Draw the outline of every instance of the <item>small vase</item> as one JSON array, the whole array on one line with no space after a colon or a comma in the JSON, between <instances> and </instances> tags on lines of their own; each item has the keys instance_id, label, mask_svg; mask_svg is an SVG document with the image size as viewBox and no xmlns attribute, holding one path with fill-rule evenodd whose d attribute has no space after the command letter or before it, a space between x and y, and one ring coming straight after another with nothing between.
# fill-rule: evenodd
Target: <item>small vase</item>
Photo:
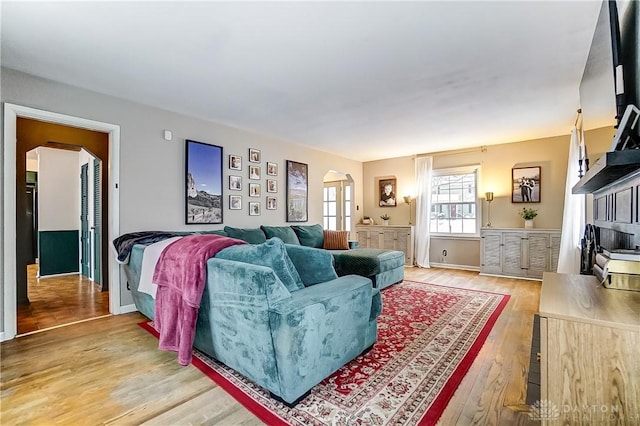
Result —
<instances>
[{"instance_id":1,"label":"small vase","mask_svg":"<svg viewBox=\"0 0 640 426\"><path fill-rule=\"evenodd\" d=\"M383 220L383 224L384 226L388 226L389 224L389 220Z\"/></svg>"},{"instance_id":2,"label":"small vase","mask_svg":"<svg viewBox=\"0 0 640 426\"><path fill-rule=\"evenodd\" d=\"M533 221L532 219L530 220L525 220L525 226L524 224L525 229L529 229L533 228Z\"/></svg>"}]
</instances>

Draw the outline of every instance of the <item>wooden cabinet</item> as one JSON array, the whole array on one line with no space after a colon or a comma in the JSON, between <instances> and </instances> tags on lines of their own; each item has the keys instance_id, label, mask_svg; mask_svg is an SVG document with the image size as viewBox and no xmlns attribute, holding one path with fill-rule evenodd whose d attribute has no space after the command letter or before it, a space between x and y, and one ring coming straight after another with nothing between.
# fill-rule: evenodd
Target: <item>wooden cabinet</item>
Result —
<instances>
[{"instance_id":1,"label":"wooden cabinet","mask_svg":"<svg viewBox=\"0 0 640 426\"><path fill-rule=\"evenodd\" d=\"M640 358L637 353L640 346L640 292L610 289L603 287L594 276L550 273L546 272L543 278L539 309L540 321L540 344L541 348L540 365L541 402L547 405L546 418L542 418L543 424L594 424L611 425L640 423Z\"/></svg>"},{"instance_id":2,"label":"wooden cabinet","mask_svg":"<svg viewBox=\"0 0 640 426\"><path fill-rule=\"evenodd\" d=\"M386 226L364 225L356 225L357 238L360 248L372 248L402 251L405 255L405 264L409 265L413 265L414 257L414 226L400 226L392 225Z\"/></svg>"},{"instance_id":3,"label":"wooden cabinet","mask_svg":"<svg viewBox=\"0 0 640 426\"><path fill-rule=\"evenodd\" d=\"M537 279L541 279L544 271L556 271L560 244L560 230L532 230L499 228L483 228L481 232L481 273L485 274L510 276Z\"/></svg>"}]
</instances>

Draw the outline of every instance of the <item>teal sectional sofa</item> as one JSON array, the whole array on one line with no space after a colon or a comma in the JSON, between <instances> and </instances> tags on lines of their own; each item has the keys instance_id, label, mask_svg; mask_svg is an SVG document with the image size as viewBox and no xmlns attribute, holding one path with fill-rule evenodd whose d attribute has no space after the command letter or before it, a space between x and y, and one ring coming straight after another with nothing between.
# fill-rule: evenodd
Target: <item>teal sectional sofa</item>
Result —
<instances>
[{"instance_id":1,"label":"teal sectional sofa","mask_svg":"<svg viewBox=\"0 0 640 426\"><path fill-rule=\"evenodd\" d=\"M336 271L339 276L355 274L370 278L375 288L383 289L404 280L404 253L400 251L364 248L357 248L357 243L353 242L341 249L325 249L324 238L324 230L320 224L315 225L265 226L258 228L238 228L225 226L224 231L227 236L245 241L251 244L260 244L271 238L277 237L287 244L306 246L326 250L332 254Z\"/></svg>"},{"instance_id":2,"label":"teal sectional sofa","mask_svg":"<svg viewBox=\"0 0 640 426\"><path fill-rule=\"evenodd\" d=\"M223 249L206 262L207 279L199 309L195 334L194 347L232 368L266 389L276 398L292 406L308 394L311 388L372 346L377 338L377 318L383 308L379 290L373 287L370 279L355 274L338 277L333 266L333 259L328 251L296 244L284 244L280 238L275 237L260 243L239 245ZM138 291L143 254L146 246L142 244L135 244L124 267L136 307L147 317L154 319L154 299L148 294Z\"/></svg>"}]
</instances>

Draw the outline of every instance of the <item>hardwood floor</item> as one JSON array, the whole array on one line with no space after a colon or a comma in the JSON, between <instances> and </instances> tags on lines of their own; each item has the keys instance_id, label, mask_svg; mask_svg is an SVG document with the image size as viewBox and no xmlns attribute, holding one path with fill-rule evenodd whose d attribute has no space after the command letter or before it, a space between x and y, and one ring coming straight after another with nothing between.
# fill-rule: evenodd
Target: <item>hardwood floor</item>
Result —
<instances>
[{"instance_id":1,"label":"hardwood floor","mask_svg":"<svg viewBox=\"0 0 640 426\"><path fill-rule=\"evenodd\" d=\"M1 344L0 387L2 402L0 409L0 424L108 424L112 425L157 424L259 425L263 423L193 366L182 367L175 361L175 354L157 350L157 340L136 325L145 318L137 313L97 319L18 338ZM475 272L439 269L406 268L405 279L510 294L511 298L475 361L440 419L440 425L531 425L524 406L533 314L537 311L540 289L540 282L480 276Z\"/></svg>"},{"instance_id":2,"label":"hardwood floor","mask_svg":"<svg viewBox=\"0 0 640 426\"><path fill-rule=\"evenodd\" d=\"M80 274L38 278L36 277L38 265L34 264L27 266L28 296L31 303L26 305L19 305L17 311L17 331L19 335L101 316L109 315L109 293L100 291L100 286Z\"/></svg>"}]
</instances>

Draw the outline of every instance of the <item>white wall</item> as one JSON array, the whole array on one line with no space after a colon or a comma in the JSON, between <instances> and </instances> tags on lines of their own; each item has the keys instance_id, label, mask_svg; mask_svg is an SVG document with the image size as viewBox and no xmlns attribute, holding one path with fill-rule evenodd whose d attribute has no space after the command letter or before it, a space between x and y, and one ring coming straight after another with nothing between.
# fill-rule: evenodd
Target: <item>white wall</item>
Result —
<instances>
[{"instance_id":1,"label":"white wall","mask_svg":"<svg viewBox=\"0 0 640 426\"><path fill-rule=\"evenodd\" d=\"M242 227L256 227L261 224L284 225L286 217L285 202L285 160L292 160L309 164L309 224L322 223L322 197L323 177L330 169L348 173L354 178L354 194L357 206L362 206L362 163L342 157L239 129L171 112L35 77L16 71L3 68L1 74L0 101L120 125L120 180L117 192L120 202L120 233L142 230L194 230L219 229L226 225ZM224 225L185 225L184 214L185 175L184 164L185 138L223 146L225 159L223 183L226 207L229 194L227 160L228 153L243 156L243 211L224 210ZM277 162L279 166L278 183L278 210L267 210L263 207L261 216L248 216L247 156L249 148L261 149L263 170L266 161ZM128 305L133 301L122 284L121 289L121 305ZM162 137L164 128L173 130L173 141L165 141ZM4 211L4 183L2 183L2 207L4 228L4 214L15 214ZM263 194L260 200L264 203L267 194L263 187ZM5 265L0 265L1 272Z\"/></svg>"},{"instance_id":2,"label":"white wall","mask_svg":"<svg viewBox=\"0 0 640 426\"><path fill-rule=\"evenodd\" d=\"M78 152L41 147L37 148L39 159L38 194L38 231L68 230L78 230L80 226L79 214L80 210L79 206L80 190L78 161L79 157Z\"/></svg>"}]
</instances>

